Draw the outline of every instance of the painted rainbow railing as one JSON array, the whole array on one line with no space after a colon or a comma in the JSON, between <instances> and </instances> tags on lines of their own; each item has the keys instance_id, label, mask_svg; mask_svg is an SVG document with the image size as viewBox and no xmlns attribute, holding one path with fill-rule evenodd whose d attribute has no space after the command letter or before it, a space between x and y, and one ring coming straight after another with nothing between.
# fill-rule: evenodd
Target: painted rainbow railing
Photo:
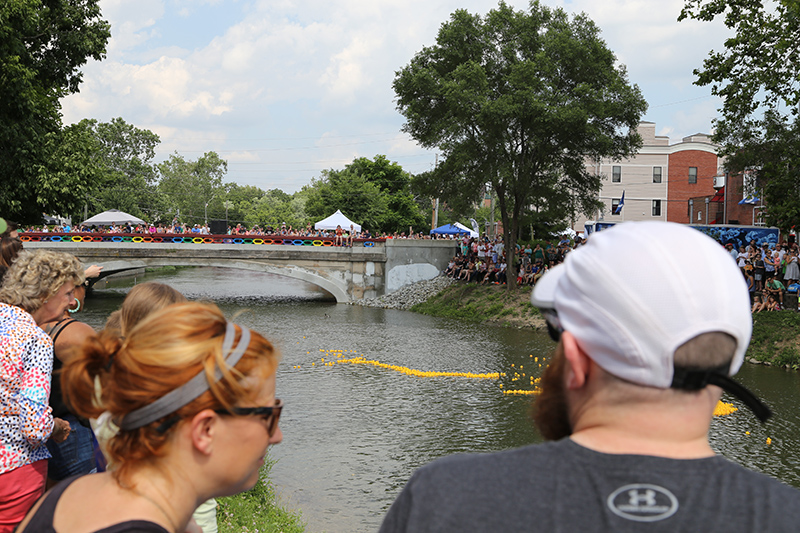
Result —
<instances>
[{"instance_id":1,"label":"painted rainbow railing","mask_svg":"<svg viewBox=\"0 0 800 533\"><path fill-rule=\"evenodd\" d=\"M26 232L19 235L22 242L60 242L83 243L94 242L119 243L128 242L146 244L156 243L179 244L238 244L331 247L335 241L335 237L311 237L271 235L258 236L254 235L162 234L138 233L52 233ZM385 239L354 239L354 243L367 247L373 247L378 243L386 240Z\"/></svg>"}]
</instances>

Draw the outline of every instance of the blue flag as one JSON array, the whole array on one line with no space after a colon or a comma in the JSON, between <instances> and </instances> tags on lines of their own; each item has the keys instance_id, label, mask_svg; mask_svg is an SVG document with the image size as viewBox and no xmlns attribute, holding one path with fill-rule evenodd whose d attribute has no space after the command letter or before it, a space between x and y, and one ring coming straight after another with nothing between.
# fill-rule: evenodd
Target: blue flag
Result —
<instances>
[{"instance_id":1,"label":"blue flag","mask_svg":"<svg viewBox=\"0 0 800 533\"><path fill-rule=\"evenodd\" d=\"M623 191L622 196L614 212L614 214L620 214L624 205L624 201L625 191Z\"/></svg>"}]
</instances>

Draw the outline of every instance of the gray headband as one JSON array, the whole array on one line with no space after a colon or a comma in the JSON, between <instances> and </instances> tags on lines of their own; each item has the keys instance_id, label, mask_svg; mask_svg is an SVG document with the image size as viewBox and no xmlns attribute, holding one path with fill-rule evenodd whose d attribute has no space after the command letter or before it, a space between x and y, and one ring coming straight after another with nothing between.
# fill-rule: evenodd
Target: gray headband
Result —
<instances>
[{"instance_id":1,"label":"gray headband","mask_svg":"<svg viewBox=\"0 0 800 533\"><path fill-rule=\"evenodd\" d=\"M197 398L210 388L206 373L203 370L183 385L158 399L152 403L135 410L125 415L119 425L121 430L131 430L144 426L178 410ZM224 361L229 368L233 368L244 354L249 344L251 333L248 328L240 326L242 331L240 340L235 350L231 351L235 336L235 323L227 322L226 332L222 346L222 354L228 354ZM215 371L214 383L222 378L222 370L218 367Z\"/></svg>"}]
</instances>

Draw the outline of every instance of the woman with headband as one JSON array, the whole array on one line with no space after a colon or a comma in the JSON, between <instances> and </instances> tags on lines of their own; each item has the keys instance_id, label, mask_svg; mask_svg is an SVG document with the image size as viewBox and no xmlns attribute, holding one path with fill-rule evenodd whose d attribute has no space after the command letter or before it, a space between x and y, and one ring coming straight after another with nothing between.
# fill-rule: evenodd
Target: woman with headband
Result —
<instances>
[{"instance_id":1,"label":"woman with headband","mask_svg":"<svg viewBox=\"0 0 800 533\"><path fill-rule=\"evenodd\" d=\"M275 398L275 373L279 357L270 343L261 335L227 321L215 305L186 302L170 306L145 318L122 339L106 331L86 342L80 354L65 365L61 383L65 398L78 415L93 419L108 410L121 430L105 446L111 470L64 481L42 498L22 524L19 531L84 531L181 533L195 527L190 518L196 506L210 498L235 494L255 486L269 445L281 442L282 434L277 424L283 404ZM95 378L100 380L102 391L99 400L93 392Z\"/></svg>"}]
</instances>

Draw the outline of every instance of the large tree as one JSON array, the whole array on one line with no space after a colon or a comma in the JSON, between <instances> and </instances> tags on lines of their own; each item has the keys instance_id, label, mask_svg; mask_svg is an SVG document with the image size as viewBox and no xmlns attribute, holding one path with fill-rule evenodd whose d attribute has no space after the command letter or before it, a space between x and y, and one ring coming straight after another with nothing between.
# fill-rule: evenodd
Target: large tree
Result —
<instances>
[{"instance_id":1,"label":"large tree","mask_svg":"<svg viewBox=\"0 0 800 533\"><path fill-rule=\"evenodd\" d=\"M85 119L77 125L86 128L97 141L96 162L102 170L103 177L91 192L89 200L94 213L111 209L118 209L152 221L158 220L165 210L166 206L157 190L157 169L153 161L155 157L155 150L160 141L158 135L149 130L138 128L126 122L121 118L115 118L106 124L95 120Z\"/></svg>"},{"instance_id":2,"label":"large tree","mask_svg":"<svg viewBox=\"0 0 800 533\"><path fill-rule=\"evenodd\" d=\"M158 190L165 195L169 209L183 221L192 224L203 224L207 219L224 218L226 189L223 180L227 170L227 162L212 151L206 153L195 161L188 160L177 153L171 154L167 160L157 166L161 175Z\"/></svg>"},{"instance_id":3,"label":"large tree","mask_svg":"<svg viewBox=\"0 0 800 533\"><path fill-rule=\"evenodd\" d=\"M697 85L711 87L712 94L720 96L723 101L720 118L716 120L714 140L722 145L721 155L727 156L726 167L729 172L745 172L756 177L757 188L763 191L767 206L767 222L787 229L800 223L800 107L800 3L795 0L779 0L765 4L762 0L687 0L679 19L691 18L708 22L720 16L727 27L734 31L734 35L725 41L723 52L711 51L702 68L694 70Z\"/></svg>"},{"instance_id":4,"label":"large tree","mask_svg":"<svg viewBox=\"0 0 800 533\"><path fill-rule=\"evenodd\" d=\"M625 69L600 37L600 29L584 14L569 17L562 9L551 9L534 0L527 11L516 11L503 3L483 17L459 9L440 28L435 46L423 48L395 77L394 84L399 110L407 119L404 129L425 148L439 148L444 160L417 182L420 188L458 210L476 201L487 182L495 192L502 219L509 262L509 280L512 287L516 279L514 259L521 214L535 204L546 203L567 191L574 197L570 204L580 211L590 211L596 206L601 177L590 173L585 161L603 157L622 158L632 155L642 142L635 130L647 106L638 88L628 83Z\"/></svg>"},{"instance_id":5,"label":"large tree","mask_svg":"<svg viewBox=\"0 0 800 533\"><path fill-rule=\"evenodd\" d=\"M311 219L318 220L330 216L338 209L349 218L358 223L364 228L374 232L379 231L380 225L386 214L387 206L386 196L377 184L370 181L362 174L348 169L342 170L325 170L319 178L311 180L311 184L304 187L300 193L306 198L305 211Z\"/></svg>"},{"instance_id":6,"label":"large tree","mask_svg":"<svg viewBox=\"0 0 800 533\"><path fill-rule=\"evenodd\" d=\"M407 172L396 162L392 162L384 155L376 155L373 160L363 157L357 158L345 167L346 171L353 172L362 176L369 182L378 186L386 199L386 211L373 229L380 231L393 232L408 231L409 226L417 232L426 227L427 221L410 190L411 175Z\"/></svg>"},{"instance_id":7,"label":"large tree","mask_svg":"<svg viewBox=\"0 0 800 533\"><path fill-rule=\"evenodd\" d=\"M62 131L59 99L78 90L81 79L80 67L90 58L99 60L104 57L110 33L109 24L100 18L99 0L4 0L0 5L0 176L4 185L0 188L0 210L5 216L22 220L40 219L42 211L68 213L85 195L83 177L67 172L58 164L66 158L75 163L85 157L80 153L70 156L65 153L75 142L75 131ZM80 148L86 147L84 142L77 142Z\"/></svg>"}]
</instances>

